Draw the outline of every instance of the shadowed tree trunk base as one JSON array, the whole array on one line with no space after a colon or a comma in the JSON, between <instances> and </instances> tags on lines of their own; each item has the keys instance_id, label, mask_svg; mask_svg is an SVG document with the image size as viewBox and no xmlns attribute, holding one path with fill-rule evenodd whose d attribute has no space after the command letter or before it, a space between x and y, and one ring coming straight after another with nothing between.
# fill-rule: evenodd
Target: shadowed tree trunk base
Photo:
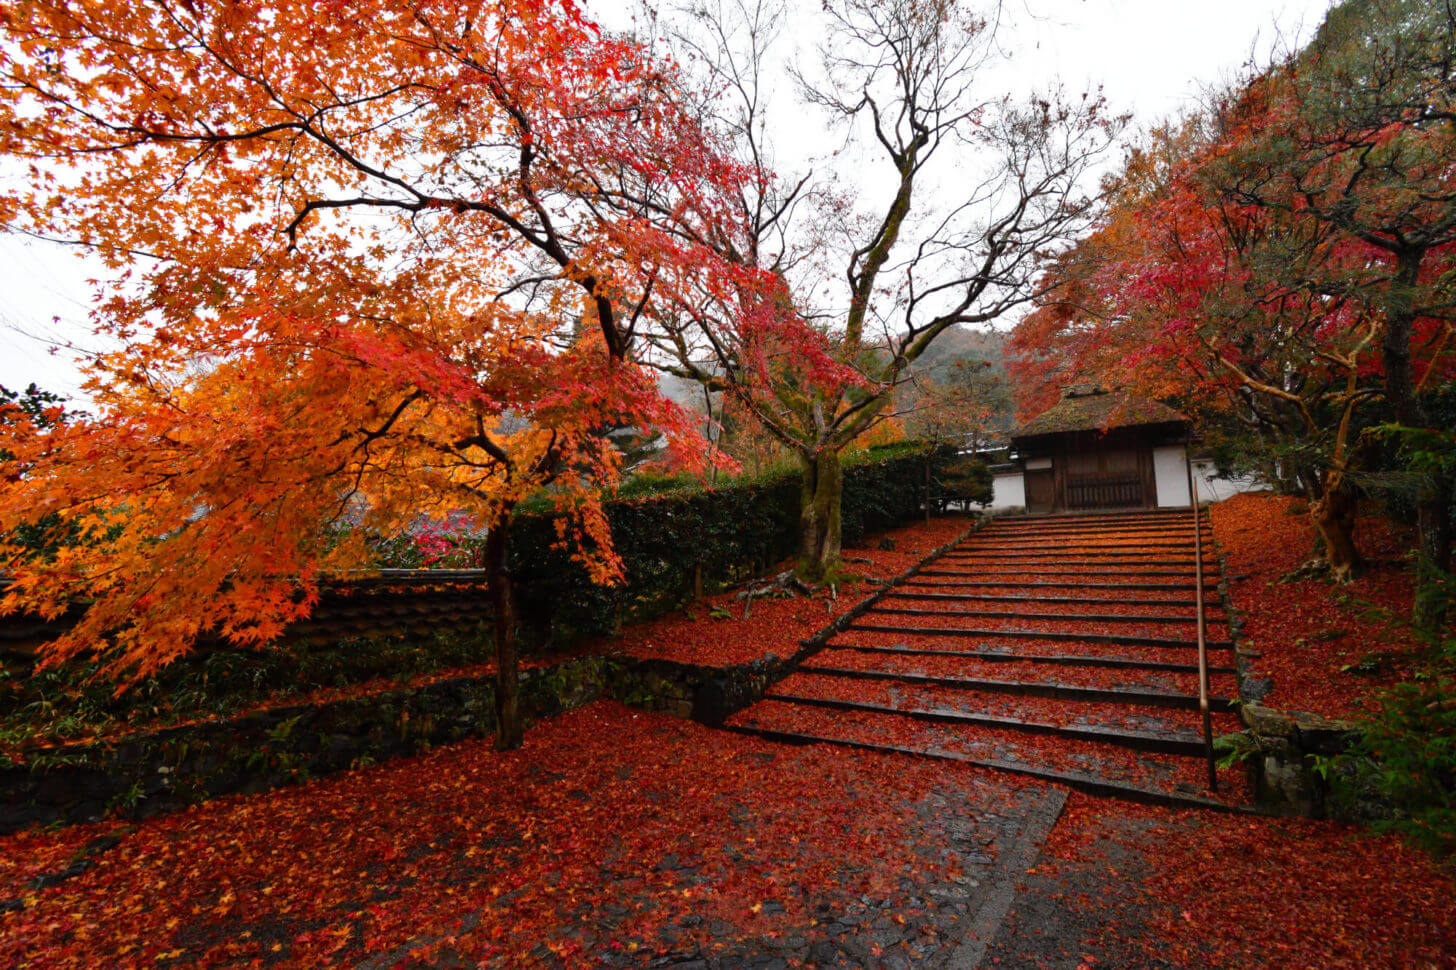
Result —
<instances>
[{"instance_id":1,"label":"shadowed tree trunk base","mask_svg":"<svg viewBox=\"0 0 1456 970\"><path fill-rule=\"evenodd\" d=\"M496 667L495 711L497 727L495 748L502 751L519 748L524 740L519 705L519 658L514 632L512 581L509 565L509 512L489 527L485 550L488 594L491 608Z\"/></svg>"},{"instance_id":2,"label":"shadowed tree trunk base","mask_svg":"<svg viewBox=\"0 0 1456 970\"><path fill-rule=\"evenodd\" d=\"M1358 571L1361 561L1355 542L1355 503L1353 498L1341 489L1335 489L1309 503L1309 516L1324 545L1324 560L1332 577L1339 582L1350 582Z\"/></svg>"},{"instance_id":3,"label":"shadowed tree trunk base","mask_svg":"<svg viewBox=\"0 0 1456 970\"><path fill-rule=\"evenodd\" d=\"M1451 515L1453 495L1452 483L1442 478L1436 480L1420 495L1417 506L1417 521L1420 550L1420 566L1419 585L1412 618L1416 626L1427 631L1438 631L1444 624L1449 611L1447 587L1451 570L1451 550L1452 540Z\"/></svg>"}]
</instances>

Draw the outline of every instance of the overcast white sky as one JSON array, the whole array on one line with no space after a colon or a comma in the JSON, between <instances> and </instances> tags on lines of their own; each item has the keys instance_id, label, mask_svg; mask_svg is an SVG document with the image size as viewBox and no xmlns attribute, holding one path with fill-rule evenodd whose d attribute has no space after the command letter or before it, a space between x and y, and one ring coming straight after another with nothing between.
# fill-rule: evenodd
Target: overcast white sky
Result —
<instances>
[{"instance_id":1,"label":"overcast white sky","mask_svg":"<svg viewBox=\"0 0 1456 970\"><path fill-rule=\"evenodd\" d=\"M1073 89L1101 83L1111 106L1132 112L1138 124L1145 125L1179 113L1196 102L1199 91L1232 75L1252 55L1261 58L1276 41L1288 44L1308 37L1331 4L1328 0L1053 0L1010 0L1018 22L1004 41L1014 57L1016 77L1037 88L1059 78ZM77 394L79 378L70 354L63 350L52 352L56 343L91 346L86 320L91 300L87 262L57 247L0 235L0 384L16 389L32 381L68 396ZM622 25L622 0L586 1L610 27ZM782 147L795 151L791 141ZM818 0L796 0L817 5Z\"/></svg>"}]
</instances>

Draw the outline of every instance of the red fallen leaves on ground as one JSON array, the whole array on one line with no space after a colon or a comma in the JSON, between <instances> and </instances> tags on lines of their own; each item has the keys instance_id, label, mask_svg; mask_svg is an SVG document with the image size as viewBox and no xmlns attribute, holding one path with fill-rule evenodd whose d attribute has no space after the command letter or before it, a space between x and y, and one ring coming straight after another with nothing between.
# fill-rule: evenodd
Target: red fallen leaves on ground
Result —
<instances>
[{"instance_id":1,"label":"red fallen leaves on ground","mask_svg":"<svg viewBox=\"0 0 1456 970\"><path fill-rule=\"evenodd\" d=\"M451 948L466 959L520 966L582 964L584 955L614 946L648 955L668 949L664 930L709 952L740 934L758 936L811 927L818 902L844 913L864 894L879 900L903 891L901 881L944 877L920 850L948 837L915 803L929 790L973 786L982 793L1003 791L968 769L833 748L781 746L603 702L543 723L531 732L522 751L497 755L483 742L466 742L423 755L256 796L235 796L139 823L80 876L36 892L26 886L31 877L62 868L78 848L117 825L90 825L0 839L0 899L24 898L24 909L0 914L0 966L79 968L176 965L345 966L433 933L455 936Z\"/></svg>"},{"instance_id":2,"label":"red fallen leaves on ground","mask_svg":"<svg viewBox=\"0 0 1456 970\"><path fill-rule=\"evenodd\" d=\"M1147 930L1133 940L1151 964L1163 966L1319 968L1424 967L1451 966L1456 950L1456 883L1424 854L1393 836L1375 837L1344 825L1300 819L1274 819L1180 811L1115 803L1075 793L1047 843L1041 869L1052 874L1095 864L1095 841L1104 837L1131 849L1139 873L1103 870L1103 876L1135 896L1146 912ZM1121 927L1104 921L1088 945L1107 942Z\"/></svg>"},{"instance_id":3,"label":"red fallen leaves on ground","mask_svg":"<svg viewBox=\"0 0 1456 970\"><path fill-rule=\"evenodd\" d=\"M770 694L875 704L904 709L953 711L1065 726L1088 726L1137 731L1199 731L1200 722L1198 712L1116 702L1080 701L1073 703L1054 698L971 691L951 687L868 680L798 672L776 684ZM1220 711L1214 714L1215 734L1238 729L1236 717Z\"/></svg>"},{"instance_id":4,"label":"red fallen leaves on ground","mask_svg":"<svg viewBox=\"0 0 1456 970\"><path fill-rule=\"evenodd\" d=\"M685 611L628 627L616 637L596 641L592 646L595 651L624 654L635 658L668 660L691 665L723 667L752 662L772 653L784 659L798 651L799 641L814 634L875 589L871 583L859 582L842 587L836 600L823 593L807 598L756 597L747 619L743 618L745 603L732 591L706 597ZM882 580L895 577L921 561L935 549L952 541L970 528L973 521L963 516L946 516L873 535L861 544L863 548L846 549L844 556L871 562L847 562L847 569ZM877 548L887 538L896 544L892 551ZM727 612L727 618L711 618L714 611Z\"/></svg>"},{"instance_id":5,"label":"red fallen leaves on ground","mask_svg":"<svg viewBox=\"0 0 1456 970\"><path fill-rule=\"evenodd\" d=\"M1105 689L1132 688L1159 690L1171 693L1196 694L1198 690L1197 672L1173 672L1107 667L1088 667L1013 660L993 660L914 654L891 654L852 650L831 646L806 661L804 670L828 668L952 678L967 678L1030 683L1047 683ZM1214 694L1228 696L1235 690L1232 674L1213 674L1209 680Z\"/></svg>"},{"instance_id":6,"label":"red fallen leaves on ground","mask_svg":"<svg viewBox=\"0 0 1456 970\"><path fill-rule=\"evenodd\" d=\"M1223 800L1233 804L1247 804L1249 797L1246 771L1238 767L1219 772L1220 790L1216 795L1206 792L1206 764L1198 758L1146 753L1106 744L1008 730L918 721L898 715L860 711L836 711L770 700L759 703L732 718L734 724L856 742L952 753L983 760L1017 761L1030 767L1085 774L1162 791L1176 791Z\"/></svg>"},{"instance_id":7,"label":"red fallen leaves on ground","mask_svg":"<svg viewBox=\"0 0 1456 970\"><path fill-rule=\"evenodd\" d=\"M1244 640L1263 654L1255 662L1256 672L1273 678L1273 690L1265 702L1281 709L1308 711L1331 717L1348 717L1362 712L1372 694L1405 679L1412 669L1402 657L1420 646L1407 627L1414 594L1413 578L1406 557L1415 544L1409 531L1373 514L1359 517L1356 542L1369 562L1366 572L1348 586L1336 586L1314 578L1281 583L1279 579L1312 557L1315 537L1306 515L1294 512L1296 499L1252 492L1212 505L1211 514L1219 550L1225 556L1233 605L1245 615ZM1389 651L1392 658L1375 673L1360 673L1350 668L1371 653Z\"/></svg>"}]
</instances>

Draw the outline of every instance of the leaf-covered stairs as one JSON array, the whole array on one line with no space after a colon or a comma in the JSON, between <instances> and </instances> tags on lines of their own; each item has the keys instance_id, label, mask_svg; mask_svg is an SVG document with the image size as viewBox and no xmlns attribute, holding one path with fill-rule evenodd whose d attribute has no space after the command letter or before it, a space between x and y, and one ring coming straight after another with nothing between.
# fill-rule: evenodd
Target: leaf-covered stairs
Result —
<instances>
[{"instance_id":1,"label":"leaf-covered stairs","mask_svg":"<svg viewBox=\"0 0 1456 970\"><path fill-rule=\"evenodd\" d=\"M1222 773L1219 793L1210 793L1198 695L1194 520L1185 509L998 519L947 551L891 591L756 704L731 719L730 728L795 743L827 742L971 762L1137 801L1227 808L1240 804L1244 783L1235 772ZM1235 690L1228 624L1217 593L1218 577L1203 516L1205 611L1214 735L1238 729L1231 699Z\"/></svg>"}]
</instances>

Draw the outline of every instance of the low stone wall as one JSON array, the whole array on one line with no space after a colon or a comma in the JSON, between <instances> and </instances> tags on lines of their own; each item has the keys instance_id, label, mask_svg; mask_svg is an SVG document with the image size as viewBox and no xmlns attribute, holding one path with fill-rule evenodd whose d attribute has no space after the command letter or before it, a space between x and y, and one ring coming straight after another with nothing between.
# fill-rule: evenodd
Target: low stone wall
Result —
<instances>
[{"instance_id":1,"label":"low stone wall","mask_svg":"<svg viewBox=\"0 0 1456 970\"><path fill-rule=\"evenodd\" d=\"M1323 818L1332 814L1331 779L1319 767L1325 760L1347 752L1358 737L1352 724L1307 713L1280 711L1254 703L1242 706L1242 719L1249 732L1253 749L1247 764L1259 807L1279 814Z\"/></svg>"},{"instance_id":2,"label":"low stone wall","mask_svg":"<svg viewBox=\"0 0 1456 970\"><path fill-rule=\"evenodd\" d=\"M142 817L230 793L254 793L310 777L414 754L434 746L494 733L494 676L453 678L318 704L288 705L229 718L145 731L113 739L29 751L24 764L0 766L0 834L38 824L91 822L113 811ZM664 661L598 655L525 670L521 676L521 710L528 721L556 715L603 697L717 726L757 700L893 587L919 572L922 562L879 588L784 657L773 655L723 669Z\"/></svg>"},{"instance_id":3,"label":"low stone wall","mask_svg":"<svg viewBox=\"0 0 1456 970\"><path fill-rule=\"evenodd\" d=\"M1248 645L1244 636L1244 618L1233 602L1229 582L1231 575L1228 563L1215 541L1214 548L1220 567L1219 591L1229 622L1234 654L1241 720L1246 730L1243 752L1258 808L1273 814L1322 818L1332 815L1332 779L1320 768L1327 760L1349 751L1356 738L1355 726L1347 721L1334 720L1310 713L1276 710L1261 703L1274 687L1271 678L1256 675L1255 662L1262 654Z\"/></svg>"},{"instance_id":4,"label":"low stone wall","mask_svg":"<svg viewBox=\"0 0 1456 970\"><path fill-rule=\"evenodd\" d=\"M492 734L495 728L493 676L455 678L314 705L290 705L219 720L159 729L103 741L60 746L29 752L24 764L0 769L0 834L31 825L95 820L114 810L143 817L224 794L257 792L313 776L416 753L433 746ZM619 667L613 661L595 656L522 672L521 709L529 720L555 715L604 695Z\"/></svg>"}]
</instances>

